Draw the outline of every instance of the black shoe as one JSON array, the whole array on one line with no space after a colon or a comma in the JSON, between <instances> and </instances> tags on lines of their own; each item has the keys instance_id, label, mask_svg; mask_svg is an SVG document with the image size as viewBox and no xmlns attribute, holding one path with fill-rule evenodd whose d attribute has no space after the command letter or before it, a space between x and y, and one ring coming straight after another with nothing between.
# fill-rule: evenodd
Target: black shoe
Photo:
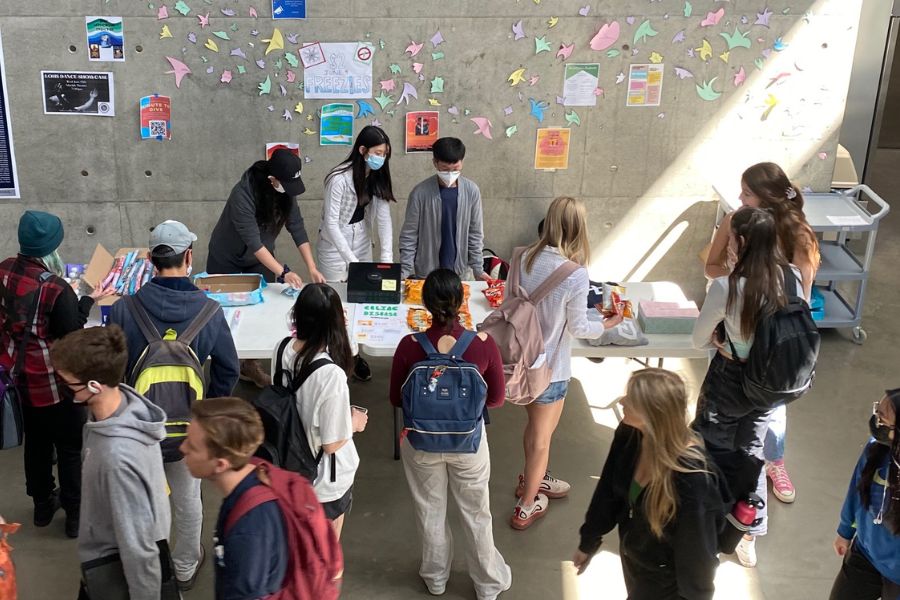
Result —
<instances>
[{"instance_id":1,"label":"black shoe","mask_svg":"<svg viewBox=\"0 0 900 600\"><path fill-rule=\"evenodd\" d=\"M372 378L371 370L366 360L359 355L355 356L355 362L353 374L353 377L358 380L364 382L370 381Z\"/></svg>"},{"instance_id":2,"label":"black shoe","mask_svg":"<svg viewBox=\"0 0 900 600\"><path fill-rule=\"evenodd\" d=\"M60 509L61 506L58 494L55 490L49 499L41 502L36 502L34 506L34 525L37 527L46 527L51 523L56 512Z\"/></svg>"},{"instance_id":3,"label":"black shoe","mask_svg":"<svg viewBox=\"0 0 900 600\"><path fill-rule=\"evenodd\" d=\"M80 518L80 509L70 509L66 510L65 529L65 533L67 537L73 539L77 538L79 534Z\"/></svg>"},{"instance_id":4,"label":"black shoe","mask_svg":"<svg viewBox=\"0 0 900 600\"><path fill-rule=\"evenodd\" d=\"M196 568L192 576L187 580L176 579L177 586L180 591L189 591L195 585L199 572L205 561L206 554L204 546L201 543L200 550L200 557Z\"/></svg>"}]
</instances>

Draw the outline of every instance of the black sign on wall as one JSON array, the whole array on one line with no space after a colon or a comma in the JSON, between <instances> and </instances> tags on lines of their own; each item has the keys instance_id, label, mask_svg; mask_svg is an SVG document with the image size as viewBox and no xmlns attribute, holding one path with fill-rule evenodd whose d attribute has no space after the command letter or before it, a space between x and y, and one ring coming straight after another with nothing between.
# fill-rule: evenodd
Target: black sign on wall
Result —
<instances>
[{"instance_id":1,"label":"black sign on wall","mask_svg":"<svg viewBox=\"0 0 900 600\"><path fill-rule=\"evenodd\" d=\"M19 198L18 182L8 103L8 91L5 66L2 47L2 37L0 37L0 198Z\"/></svg>"}]
</instances>

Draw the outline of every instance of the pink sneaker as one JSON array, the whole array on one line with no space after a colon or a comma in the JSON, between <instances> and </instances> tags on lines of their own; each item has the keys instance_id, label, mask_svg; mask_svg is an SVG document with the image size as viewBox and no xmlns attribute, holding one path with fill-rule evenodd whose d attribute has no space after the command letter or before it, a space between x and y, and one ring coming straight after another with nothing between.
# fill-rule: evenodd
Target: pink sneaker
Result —
<instances>
[{"instance_id":1,"label":"pink sneaker","mask_svg":"<svg viewBox=\"0 0 900 600\"><path fill-rule=\"evenodd\" d=\"M795 499L795 489L785 468L783 459L766 463L765 468L767 477L772 481L773 492L777 499L784 503L793 503Z\"/></svg>"}]
</instances>

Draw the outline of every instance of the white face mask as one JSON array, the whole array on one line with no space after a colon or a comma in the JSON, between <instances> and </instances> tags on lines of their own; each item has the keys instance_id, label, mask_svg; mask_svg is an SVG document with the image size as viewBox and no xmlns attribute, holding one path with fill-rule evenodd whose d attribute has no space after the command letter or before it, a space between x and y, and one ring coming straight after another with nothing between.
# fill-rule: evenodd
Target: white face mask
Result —
<instances>
[{"instance_id":1,"label":"white face mask","mask_svg":"<svg viewBox=\"0 0 900 600\"><path fill-rule=\"evenodd\" d=\"M439 171L438 176L443 184L448 187L453 185L459 177L461 172L459 171Z\"/></svg>"}]
</instances>

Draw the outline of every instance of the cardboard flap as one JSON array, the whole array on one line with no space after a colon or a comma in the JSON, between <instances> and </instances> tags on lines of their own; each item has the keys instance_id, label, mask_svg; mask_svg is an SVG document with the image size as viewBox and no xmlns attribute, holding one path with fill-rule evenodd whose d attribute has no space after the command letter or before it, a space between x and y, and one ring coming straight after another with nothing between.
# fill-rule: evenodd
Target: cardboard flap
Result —
<instances>
[{"instance_id":1,"label":"cardboard flap","mask_svg":"<svg viewBox=\"0 0 900 600\"><path fill-rule=\"evenodd\" d=\"M84 272L83 279L93 290L101 283L108 273L113 262L114 258L101 244L97 244L93 254Z\"/></svg>"},{"instance_id":2,"label":"cardboard flap","mask_svg":"<svg viewBox=\"0 0 900 600\"><path fill-rule=\"evenodd\" d=\"M236 292L240 293L256 291L261 285L261 276L257 275L210 275L195 278L194 283L200 289L208 293L232 293Z\"/></svg>"}]
</instances>

